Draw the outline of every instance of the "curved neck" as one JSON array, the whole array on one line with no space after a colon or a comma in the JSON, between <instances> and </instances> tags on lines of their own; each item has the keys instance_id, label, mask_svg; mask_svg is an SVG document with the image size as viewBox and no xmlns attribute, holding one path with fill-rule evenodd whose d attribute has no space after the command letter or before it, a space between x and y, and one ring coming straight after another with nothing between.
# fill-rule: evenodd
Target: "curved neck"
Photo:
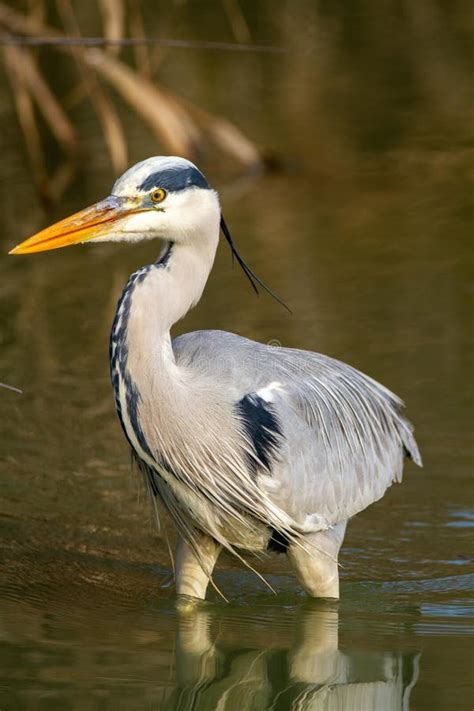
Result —
<instances>
[{"instance_id":1,"label":"curved neck","mask_svg":"<svg viewBox=\"0 0 474 711\"><path fill-rule=\"evenodd\" d=\"M133 297L134 306L144 309L145 323L141 325L145 330L147 319L149 328L157 328L161 331L169 331L174 324L185 316L187 312L197 304L201 297L214 262L218 239L203 239L198 243L169 243L158 261L148 268L145 276L135 290Z\"/></svg>"},{"instance_id":2,"label":"curved neck","mask_svg":"<svg viewBox=\"0 0 474 711\"><path fill-rule=\"evenodd\" d=\"M125 288L118 306L116 316L112 330L111 347L111 357L122 362L122 366L133 372L135 377L146 372L150 372L157 367L159 361L173 359L169 334L171 327L187 313L200 299L212 267L217 247L219 234L217 229L195 239L191 242L169 243L156 263L147 266L132 274Z\"/></svg>"}]
</instances>

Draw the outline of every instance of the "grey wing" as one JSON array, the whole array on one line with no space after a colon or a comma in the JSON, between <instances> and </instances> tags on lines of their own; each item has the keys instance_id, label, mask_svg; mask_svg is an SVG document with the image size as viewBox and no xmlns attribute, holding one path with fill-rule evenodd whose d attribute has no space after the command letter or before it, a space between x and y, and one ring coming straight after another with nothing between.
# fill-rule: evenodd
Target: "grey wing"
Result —
<instances>
[{"instance_id":1,"label":"grey wing","mask_svg":"<svg viewBox=\"0 0 474 711\"><path fill-rule=\"evenodd\" d=\"M286 356L281 380L260 392L274 408L284 425L285 439L282 445L283 458L275 463L275 475L281 484L279 489L274 488L273 500L302 525L316 523L320 519L330 525L347 519L382 497L391 483L402 481L403 460L407 454L421 466L421 460L410 423L401 416L402 403L397 397L376 382L349 366L317 354L290 352Z\"/></svg>"},{"instance_id":2,"label":"grey wing","mask_svg":"<svg viewBox=\"0 0 474 711\"><path fill-rule=\"evenodd\" d=\"M259 485L272 501L304 529L328 526L347 519L382 497L388 487L402 478L403 461L406 454L421 466L421 460L410 423L400 414L403 404L398 397L372 379L344 363L316 353L292 349L270 347L223 332L204 331L180 337L172 343L179 363L189 364L203 372L208 369L213 380L234 403L236 415L241 418L254 447L257 461L256 474Z\"/></svg>"}]
</instances>

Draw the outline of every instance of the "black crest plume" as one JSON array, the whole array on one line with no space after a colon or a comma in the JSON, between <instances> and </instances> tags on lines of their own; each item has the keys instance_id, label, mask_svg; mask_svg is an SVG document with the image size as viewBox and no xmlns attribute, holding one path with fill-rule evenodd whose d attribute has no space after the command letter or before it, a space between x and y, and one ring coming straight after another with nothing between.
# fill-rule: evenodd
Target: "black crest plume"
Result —
<instances>
[{"instance_id":1,"label":"black crest plume","mask_svg":"<svg viewBox=\"0 0 474 711\"><path fill-rule=\"evenodd\" d=\"M235 258L249 280L256 294L259 295L258 285L262 288L275 300L290 313L292 313L290 309L278 295L268 287L265 284L253 271L246 263L239 253L236 247L225 221L221 214L220 227L230 247L233 258Z\"/></svg>"}]
</instances>

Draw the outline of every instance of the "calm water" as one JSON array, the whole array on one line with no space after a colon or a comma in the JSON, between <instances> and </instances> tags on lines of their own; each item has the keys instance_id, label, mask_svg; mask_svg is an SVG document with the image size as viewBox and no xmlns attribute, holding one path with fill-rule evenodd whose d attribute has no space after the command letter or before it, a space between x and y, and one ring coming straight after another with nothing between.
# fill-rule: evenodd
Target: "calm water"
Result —
<instances>
[{"instance_id":1,"label":"calm water","mask_svg":"<svg viewBox=\"0 0 474 711\"><path fill-rule=\"evenodd\" d=\"M356 11L351 3L282 3L242 3L255 42L284 44L291 50L284 56L236 55L174 50L161 66L161 80L203 105L230 117L281 162L283 171L257 179L236 179L236 168L209 149L200 164L221 192L225 216L242 251L256 271L292 306L292 317L264 296L256 299L241 274L232 269L227 248L222 244L203 301L175 331L220 327L263 341L318 350L345 360L376 377L404 398L424 457L423 471L408 463L404 482L351 522L341 557L342 600L338 605L307 601L280 557L262 566L277 596L233 562L223 559L216 579L230 604L211 593L210 601L189 614L176 615L166 545L159 538L115 416L108 373L108 333L119 293L130 271L154 259L160 245L82 247L25 258L0 257L0 381L23 388L23 395L1 389L0 458L0 709L256 709L380 710L472 709L473 493L472 164L468 3L451 4L447 13L428 3L407 3L399 14L383 2ZM45 215L35 197L7 85L0 83L2 253L48 222L105 196L113 180L93 114L84 106L76 115L85 139L82 175L53 214ZM231 39L227 21L208 5L199 20L185 7L168 34L206 39ZM161 152L159 145L123 107L133 161ZM159 32L158 17L149 17L149 33Z\"/></svg>"}]
</instances>

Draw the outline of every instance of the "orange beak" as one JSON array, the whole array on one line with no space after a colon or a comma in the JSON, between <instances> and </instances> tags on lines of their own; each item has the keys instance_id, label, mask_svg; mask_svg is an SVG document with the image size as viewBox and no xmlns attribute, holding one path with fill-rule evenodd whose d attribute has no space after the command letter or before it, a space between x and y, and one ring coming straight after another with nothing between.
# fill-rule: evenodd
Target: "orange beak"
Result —
<instances>
[{"instance_id":1,"label":"orange beak","mask_svg":"<svg viewBox=\"0 0 474 711\"><path fill-rule=\"evenodd\" d=\"M39 232L21 243L11 250L8 254L27 254L55 249L87 241L98 237L102 237L111 232L119 231L117 223L130 215L143 211L136 207L130 207L130 201L115 196L111 196L66 218Z\"/></svg>"}]
</instances>

